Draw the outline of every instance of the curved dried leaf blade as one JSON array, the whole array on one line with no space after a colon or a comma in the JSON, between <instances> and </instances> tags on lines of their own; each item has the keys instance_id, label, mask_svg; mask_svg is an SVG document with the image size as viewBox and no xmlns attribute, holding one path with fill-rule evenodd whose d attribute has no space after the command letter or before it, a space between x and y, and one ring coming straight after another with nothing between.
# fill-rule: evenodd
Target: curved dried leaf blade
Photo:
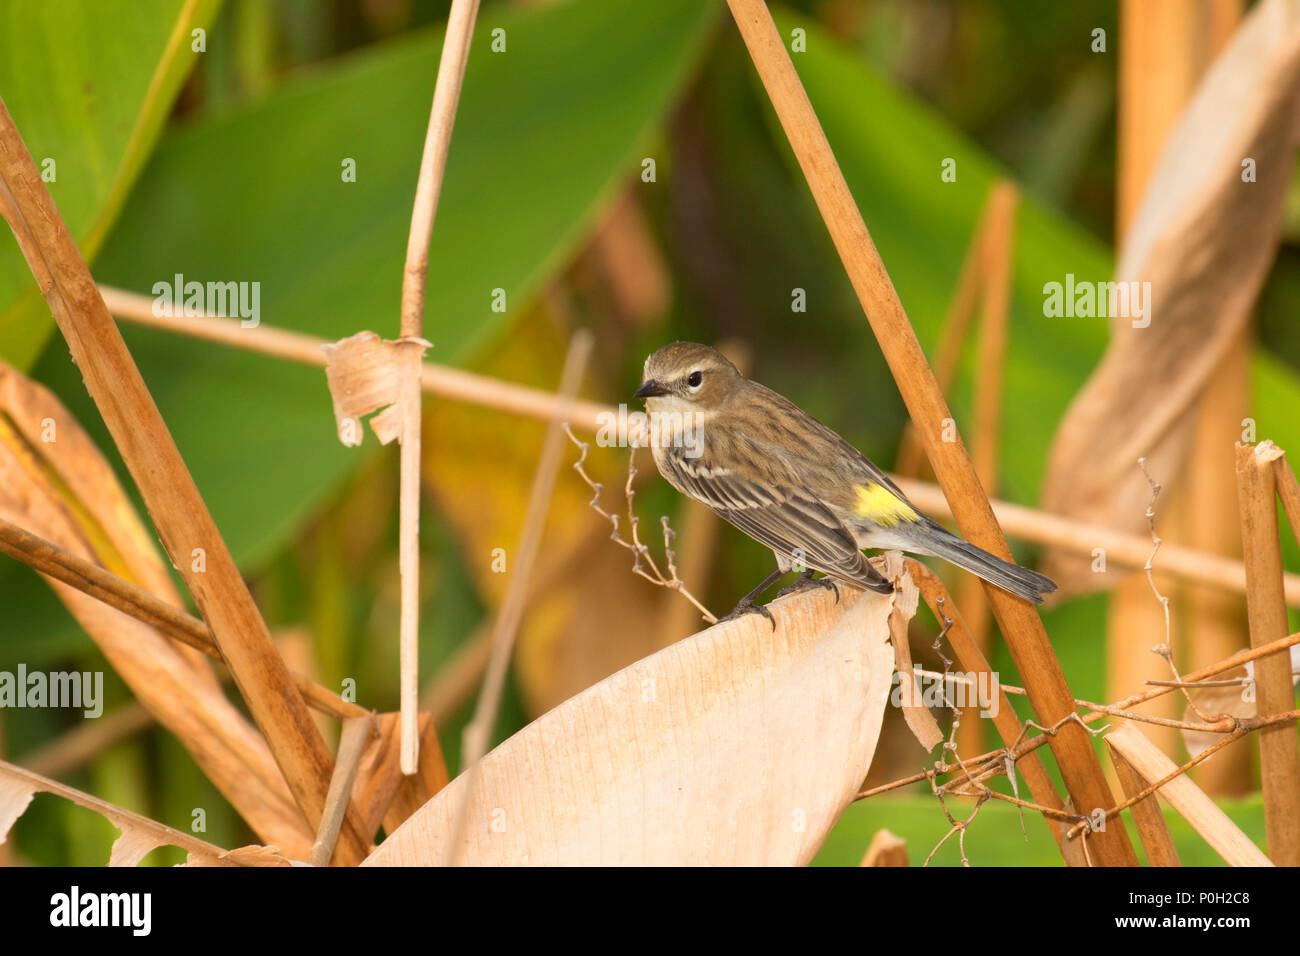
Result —
<instances>
[{"instance_id":1,"label":"curved dried leaf blade","mask_svg":"<svg viewBox=\"0 0 1300 956\"><path fill-rule=\"evenodd\" d=\"M1043 492L1044 508L1076 519L1141 533L1150 489L1135 461L1146 456L1152 476L1167 484L1177 476L1190 441L1196 402L1246 321L1273 260L1280 237L1285 196L1300 138L1300 0L1267 0L1256 7L1209 71L1163 150L1118 262L1116 300L1105 304L1113 317L1128 297L1127 313L1112 319L1113 337L1104 359L1072 405L1055 438ZM1095 587L1099 579L1085 561L1052 552L1045 568L1067 594ZM1253 178L1242 164L1249 158Z\"/></svg>"},{"instance_id":2,"label":"curved dried leaf blade","mask_svg":"<svg viewBox=\"0 0 1300 956\"><path fill-rule=\"evenodd\" d=\"M775 632L761 615L750 615L711 628L625 668L544 715L487 755L479 766L457 861L473 865L800 864L809 861L867 773L876 745L894 670L888 622L895 598L842 589L839 603L826 591L805 592L774 603ZM392 834L363 865L428 865L446 862L469 774L461 775Z\"/></svg>"},{"instance_id":3,"label":"curved dried leaf blade","mask_svg":"<svg viewBox=\"0 0 1300 956\"><path fill-rule=\"evenodd\" d=\"M151 850L159 846L173 846L186 850L190 857L204 859L215 865L229 854L221 848L85 793L0 760L0 843L8 828L26 807L35 793L41 792L53 794L101 815L122 832L114 845L110 861L111 866L133 866ZM5 815L15 810L11 818Z\"/></svg>"}]
</instances>

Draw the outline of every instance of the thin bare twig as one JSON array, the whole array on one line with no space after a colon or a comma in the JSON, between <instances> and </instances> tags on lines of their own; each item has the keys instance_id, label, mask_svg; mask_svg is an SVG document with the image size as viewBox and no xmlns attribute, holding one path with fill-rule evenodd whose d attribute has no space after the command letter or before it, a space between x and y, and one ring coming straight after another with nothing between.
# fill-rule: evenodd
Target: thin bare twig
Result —
<instances>
[{"instance_id":1,"label":"thin bare twig","mask_svg":"<svg viewBox=\"0 0 1300 956\"><path fill-rule=\"evenodd\" d=\"M591 479L584 467L590 448L589 444L578 439L567 422L564 427L570 439L579 449L580 457L572 466L594 494L588 505L611 524L610 540L634 554L633 572L654 584L679 592L700 611L706 621L713 625L718 620L690 591L677 576L677 571L669 545L673 535L666 515L660 520L664 530L665 546L669 576L663 575L650 554L648 547L641 543L637 534L638 517L634 514L632 481L635 475L635 445L630 449L628 472L625 493L633 539L630 543L620 533L619 516L604 510L599 501L604 485ZM650 568L647 572L643 559Z\"/></svg>"}]
</instances>

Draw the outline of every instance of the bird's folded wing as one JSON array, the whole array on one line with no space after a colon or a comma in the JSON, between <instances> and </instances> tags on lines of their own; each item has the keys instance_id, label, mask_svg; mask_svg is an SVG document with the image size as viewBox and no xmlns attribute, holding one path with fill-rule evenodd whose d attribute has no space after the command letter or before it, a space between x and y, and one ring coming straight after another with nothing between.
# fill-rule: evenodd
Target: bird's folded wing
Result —
<instances>
[{"instance_id":1,"label":"bird's folded wing","mask_svg":"<svg viewBox=\"0 0 1300 956\"><path fill-rule=\"evenodd\" d=\"M869 563L858 547L852 534L826 506L800 489L786 486L760 485L725 467L709 464L705 460L666 455L660 466L671 470L673 483L753 538L777 552L809 567L873 590L885 590L889 584Z\"/></svg>"}]
</instances>

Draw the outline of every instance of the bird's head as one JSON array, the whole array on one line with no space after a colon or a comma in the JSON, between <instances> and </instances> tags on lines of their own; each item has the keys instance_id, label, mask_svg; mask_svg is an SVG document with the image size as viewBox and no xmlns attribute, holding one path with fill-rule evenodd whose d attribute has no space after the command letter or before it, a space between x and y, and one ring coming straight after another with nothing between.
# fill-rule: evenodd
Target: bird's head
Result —
<instances>
[{"instance_id":1,"label":"bird's head","mask_svg":"<svg viewBox=\"0 0 1300 956\"><path fill-rule=\"evenodd\" d=\"M697 343L678 342L663 347L649 356L644 364L643 383L633 396L645 399L649 411L711 411L723 405L743 379L733 364L713 348Z\"/></svg>"}]
</instances>

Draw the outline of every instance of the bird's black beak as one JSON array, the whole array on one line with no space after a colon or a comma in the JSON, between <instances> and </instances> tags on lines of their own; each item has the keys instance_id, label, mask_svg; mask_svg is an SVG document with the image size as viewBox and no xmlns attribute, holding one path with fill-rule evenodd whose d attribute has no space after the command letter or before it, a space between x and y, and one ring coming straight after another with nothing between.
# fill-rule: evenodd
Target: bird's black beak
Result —
<instances>
[{"instance_id":1,"label":"bird's black beak","mask_svg":"<svg viewBox=\"0 0 1300 956\"><path fill-rule=\"evenodd\" d=\"M664 385L652 379L643 383L634 394L633 398L644 398L668 395L669 391Z\"/></svg>"}]
</instances>

